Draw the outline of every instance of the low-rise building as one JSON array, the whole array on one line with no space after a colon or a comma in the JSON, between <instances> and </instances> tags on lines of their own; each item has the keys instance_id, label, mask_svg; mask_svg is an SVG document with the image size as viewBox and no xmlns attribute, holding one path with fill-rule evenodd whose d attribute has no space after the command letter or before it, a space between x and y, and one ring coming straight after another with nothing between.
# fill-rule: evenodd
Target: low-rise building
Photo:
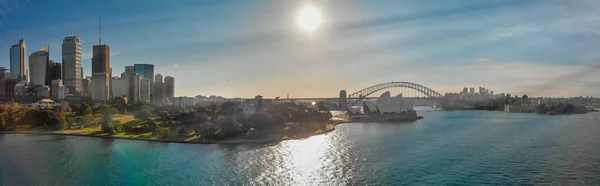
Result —
<instances>
[{"instance_id":1,"label":"low-rise building","mask_svg":"<svg viewBox=\"0 0 600 186\"><path fill-rule=\"evenodd\" d=\"M64 101L65 99L69 94L69 88L65 86L64 85L62 81L63 80L58 79L57 80L53 80L51 84L51 90L50 88L51 94L51 98L58 101Z\"/></svg>"},{"instance_id":2,"label":"low-rise building","mask_svg":"<svg viewBox=\"0 0 600 186\"><path fill-rule=\"evenodd\" d=\"M34 92L36 97L39 98L49 98L50 96L50 87L46 85L34 85Z\"/></svg>"},{"instance_id":3,"label":"low-rise building","mask_svg":"<svg viewBox=\"0 0 600 186\"><path fill-rule=\"evenodd\" d=\"M129 80L126 78L121 78L113 77L112 79L112 83L113 99L119 97L127 96L129 87Z\"/></svg>"},{"instance_id":4,"label":"low-rise building","mask_svg":"<svg viewBox=\"0 0 600 186\"><path fill-rule=\"evenodd\" d=\"M29 85L27 81L21 81L15 85L14 92L15 90L15 96L20 96L22 97L27 96L28 92Z\"/></svg>"}]
</instances>

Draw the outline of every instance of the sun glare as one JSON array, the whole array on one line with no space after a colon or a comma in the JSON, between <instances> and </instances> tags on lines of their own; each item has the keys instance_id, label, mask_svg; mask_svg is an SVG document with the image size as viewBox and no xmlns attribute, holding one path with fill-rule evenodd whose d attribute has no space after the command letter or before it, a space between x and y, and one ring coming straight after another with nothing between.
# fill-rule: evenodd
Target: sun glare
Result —
<instances>
[{"instance_id":1,"label":"sun glare","mask_svg":"<svg viewBox=\"0 0 600 186\"><path fill-rule=\"evenodd\" d=\"M322 17L320 11L315 8L311 6L305 6L300 12L298 18L298 23L299 27L310 34L311 34L316 30L318 29L321 24L322 20Z\"/></svg>"}]
</instances>

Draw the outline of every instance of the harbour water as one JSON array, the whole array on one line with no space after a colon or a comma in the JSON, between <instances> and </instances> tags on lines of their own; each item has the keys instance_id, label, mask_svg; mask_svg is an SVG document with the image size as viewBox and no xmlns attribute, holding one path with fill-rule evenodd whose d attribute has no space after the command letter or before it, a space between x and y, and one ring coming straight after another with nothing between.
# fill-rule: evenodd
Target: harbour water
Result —
<instances>
[{"instance_id":1,"label":"harbour water","mask_svg":"<svg viewBox=\"0 0 600 186\"><path fill-rule=\"evenodd\" d=\"M483 111L425 111L418 111L425 119L403 124L381 123L350 123L337 126L333 132L304 139L265 144L217 145L165 143L82 137L25 135L21 134L0 134L0 185L202 185L221 184L236 185L367 185L419 184L428 185L450 184L465 185L498 184L545 184L600 185L600 113L589 113L584 115L554 116Z\"/></svg>"}]
</instances>

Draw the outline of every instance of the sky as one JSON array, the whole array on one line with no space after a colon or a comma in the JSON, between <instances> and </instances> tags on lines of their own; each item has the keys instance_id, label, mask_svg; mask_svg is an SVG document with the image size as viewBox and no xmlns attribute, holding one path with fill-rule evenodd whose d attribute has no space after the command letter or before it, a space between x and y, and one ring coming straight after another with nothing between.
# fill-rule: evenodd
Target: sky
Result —
<instances>
[{"instance_id":1,"label":"sky","mask_svg":"<svg viewBox=\"0 0 600 186\"><path fill-rule=\"evenodd\" d=\"M98 43L98 18L102 17L102 41L111 47L111 62L114 77L124 71L124 66L139 63L155 64L155 73L175 77L175 96L214 95L249 98L259 94L268 97L337 97L341 89L347 90L348 94L376 84L394 81L407 81L423 85L442 93L459 92L464 86L473 87L484 86L494 91L521 95L561 97L582 96L600 96L600 1L556 0L505 1L501 0L461 0L449 1L427 0L324 0L232 1L210 0L196 1L88 0L0 0L0 65L8 66L10 45L15 44L25 34L28 56L46 44L50 45L51 60L61 61L61 40L68 35L79 35L82 41L84 75L90 75L92 46ZM323 16L322 25L309 36L297 24L299 11L308 6L315 7Z\"/></svg>"}]
</instances>

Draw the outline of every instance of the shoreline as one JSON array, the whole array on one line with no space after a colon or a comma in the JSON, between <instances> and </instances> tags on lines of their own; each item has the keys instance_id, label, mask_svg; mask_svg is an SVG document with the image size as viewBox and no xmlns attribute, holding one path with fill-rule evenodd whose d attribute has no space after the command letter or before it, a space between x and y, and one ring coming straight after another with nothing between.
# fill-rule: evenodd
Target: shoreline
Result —
<instances>
[{"instance_id":1,"label":"shoreline","mask_svg":"<svg viewBox=\"0 0 600 186\"><path fill-rule=\"evenodd\" d=\"M159 142L164 143L173 143L196 144L247 144L270 143L279 142L289 140L296 140L310 138L310 137L325 134L334 131L337 125L345 124L351 121L344 121L342 122L333 122L333 128L329 129L326 128L321 132L309 135L301 135L301 137L290 138L286 139L279 139L267 138L246 140L246 139L219 140L191 140L189 141L173 139L163 139L141 138L132 138L116 136L108 135L95 135L85 134L69 133L55 132L33 131L0 131L0 134L18 134L41 135L66 136L77 136L110 139L135 140L138 141Z\"/></svg>"}]
</instances>

